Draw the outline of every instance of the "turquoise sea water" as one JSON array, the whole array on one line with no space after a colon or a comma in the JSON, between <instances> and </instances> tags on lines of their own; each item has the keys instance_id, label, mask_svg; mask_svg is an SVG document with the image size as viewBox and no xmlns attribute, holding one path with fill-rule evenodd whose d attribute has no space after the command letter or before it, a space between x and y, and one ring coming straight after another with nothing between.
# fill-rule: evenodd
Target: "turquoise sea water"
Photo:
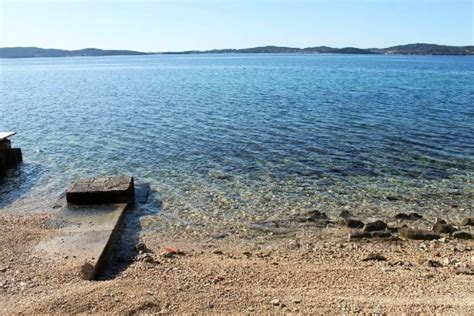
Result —
<instances>
[{"instance_id":1,"label":"turquoise sea water","mask_svg":"<svg viewBox=\"0 0 474 316\"><path fill-rule=\"evenodd\" d=\"M242 225L306 210L316 209L334 215L345 208L362 217L390 216L399 211L416 211L430 216L441 215L454 218L474 213L474 57L437 57L310 55L169 55L165 56L135 56L0 60L0 130L14 130L19 133L11 141L23 149L25 163L0 184L0 210L20 212L45 211L71 181L79 177L113 174L133 175L139 182L150 182L154 193L147 209L146 227L202 227L210 225Z\"/></svg>"}]
</instances>

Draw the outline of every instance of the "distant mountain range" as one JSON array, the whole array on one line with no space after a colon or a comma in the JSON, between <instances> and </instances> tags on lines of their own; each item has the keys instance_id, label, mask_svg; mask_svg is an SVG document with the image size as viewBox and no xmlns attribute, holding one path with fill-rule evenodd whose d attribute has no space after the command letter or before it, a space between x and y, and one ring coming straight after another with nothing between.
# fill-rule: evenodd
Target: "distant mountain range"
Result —
<instances>
[{"instance_id":1,"label":"distant mountain range","mask_svg":"<svg viewBox=\"0 0 474 316\"><path fill-rule=\"evenodd\" d=\"M301 48L284 47L274 46L268 46L240 49L220 49L201 51L196 50L192 51L149 53L127 50L104 50L93 48L89 48L77 50L46 49L34 47L12 47L0 48L0 58L20 58L43 57L64 57L87 56L104 56L127 55L169 54L206 54L239 53L251 53L255 54L264 53L281 54L279 53L290 54L374 54L397 55L474 55L474 46L449 46L432 44L418 43L414 44L401 45L385 48L374 48L364 49L352 47L335 48L324 46Z\"/></svg>"},{"instance_id":2,"label":"distant mountain range","mask_svg":"<svg viewBox=\"0 0 474 316\"><path fill-rule=\"evenodd\" d=\"M41 48L33 47L6 47L4 48L0 48L0 58L21 58L44 57L65 57L88 56L104 56L127 55L146 55L147 53L140 52L136 51L126 50L104 50L93 48L89 48L78 50L45 49Z\"/></svg>"}]
</instances>

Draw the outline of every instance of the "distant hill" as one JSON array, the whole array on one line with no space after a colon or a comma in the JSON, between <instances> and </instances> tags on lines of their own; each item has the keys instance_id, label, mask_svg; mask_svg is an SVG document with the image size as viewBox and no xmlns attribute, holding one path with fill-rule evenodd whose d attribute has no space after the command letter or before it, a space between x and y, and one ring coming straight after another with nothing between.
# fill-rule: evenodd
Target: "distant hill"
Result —
<instances>
[{"instance_id":1,"label":"distant hill","mask_svg":"<svg viewBox=\"0 0 474 316\"><path fill-rule=\"evenodd\" d=\"M39 57L63 57L86 56L103 56L126 55L165 54L199 54L250 53L254 54L267 53L278 54L282 53L287 54L292 54L296 53L303 54L372 54L399 55L474 55L474 46L451 46L421 43L402 45L385 48L374 48L364 49L352 47L335 48L324 46L302 48L298 48L274 46L264 46L251 48L237 49L218 49L202 51L197 50L176 52L149 53L127 50L104 50L93 48L89 48L77 50L46 49L34 47L20 47L0 48L0 58L16 58Z\"/></svg>"},{"instance_id":2,"label":"distant hill","mask_svg":"<svg viewBox=\"0 0 474 316\"><path fill-rule=\"evenodd\" d=\"M126 50L104 50L93 48L89 48L78 50L45 49L41 48L33 47L9 47L5 48L0 48L0 58L18 58L41 57L64 57L87 56L103 56L126 55L142 55L147 54L142 52Z\"/></svg>"},{"instance_id":3,"label":"distant hill","mask_svg":"<svg viewBox=\"0 0 474 316\"><path fill-rule=\"evenodd\" d=\"M371 50L378 53L390 54L411 55L474 55L474 46L450 46L431 44L418 43L416 44L411 44L395 46L378 50L378 49Z\"/></svg>"},{"instance_id":4,"label":"distant hill","mask_svg":"<svg viewBox=\"0 0 474 316\"><path fill-rule=\"evenodd\" d=\"M402 45L385 48L376 48L364 49L352 47L334 48L325 46L301 48L284 47L274 46L267 46L239 49L219 49L203 51L166 52L163 54L193 54L242 53L271 53L275 54L282 53L291 54L291 53L324 54L328 53L335 54L382 54L417 55L474 55L474 46L450 46L431 44L418 43L416 44L412 44Z\"/></svg>"}]
</instances>

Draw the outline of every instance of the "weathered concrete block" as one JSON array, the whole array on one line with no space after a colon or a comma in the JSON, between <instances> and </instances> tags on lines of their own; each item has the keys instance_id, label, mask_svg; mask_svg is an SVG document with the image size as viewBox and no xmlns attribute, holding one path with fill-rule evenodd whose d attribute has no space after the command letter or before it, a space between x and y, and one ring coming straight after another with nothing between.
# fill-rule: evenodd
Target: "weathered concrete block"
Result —
<instances>
[{"instance_id":1,"label":"weathered concrete block","mask_svg":"<svg viewBox=\"0 0 474 316\"><path fill-rule=\"evenodd\" d=\"M0 178L4 177L6 174L6 164L4 155L0 153Z\"/></svg>"},{"instance_id":2,"label":"weathered concrete block","mask_svg":"<svg viewBox=\"0 0 474 316\"><path fill-rule=\"evenodd\" d=\"M134 182L133 177L120 176L118 177L96 178L86 179L82 179L72 184L68 189L66 195L66 199L68 203L77 204L97 204L120 203L129 203L134 201Z\"/></svg>"},{"instance_id":3,"label":"weathered concrete block","mask_svg":"<svg viewBox=\"0 0 474 316\"><path fill-rule=\"evenodd\" d=\"M3 139L5 140L0 140L0 150L7 149L11 149L11 141L7 139Z\"/></svg>"},{"instance_id":4,"label":"weathered concrete block","mask_svg":"<svg viewBox=\"0 0 474 316\"><path fill-rule=\"evenodd\" d=\"M17 162L17 164L21 163L23 161L22 152L20 148L12 148L11 150L15 153Z\"/></svg>"},{"instance_id":5,"label":"weathered concrete block","mask_svg":"<svg viewBox=\"0 0 474 316\"><path fill-rule=\"evenodd\" d=\"M0 149L0 154L4 155L5 160L5 164L7 168L13 168L17 166L22 160L22 158L21 149L17 148L12 148L14 149Z\"/></svg>"}]
</instances>

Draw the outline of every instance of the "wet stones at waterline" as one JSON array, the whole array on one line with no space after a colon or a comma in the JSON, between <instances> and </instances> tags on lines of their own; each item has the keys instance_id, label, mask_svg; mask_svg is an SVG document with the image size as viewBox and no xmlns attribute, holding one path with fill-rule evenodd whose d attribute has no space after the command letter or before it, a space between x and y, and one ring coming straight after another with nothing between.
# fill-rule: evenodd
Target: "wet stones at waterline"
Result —
<instances>
[{"instance_id":1,"label":"wet stones at waterline","mask_svg":"<svg viewBox=\"0 0 474 316\"><path fill-rule=\"evenodd\" d=\"M432 231L436 233L447 234L451 234L457 230L452 224L448 224L445 220L439 218L438 217L433 225L432 230Z\"/></svg>"}]
</instances>

